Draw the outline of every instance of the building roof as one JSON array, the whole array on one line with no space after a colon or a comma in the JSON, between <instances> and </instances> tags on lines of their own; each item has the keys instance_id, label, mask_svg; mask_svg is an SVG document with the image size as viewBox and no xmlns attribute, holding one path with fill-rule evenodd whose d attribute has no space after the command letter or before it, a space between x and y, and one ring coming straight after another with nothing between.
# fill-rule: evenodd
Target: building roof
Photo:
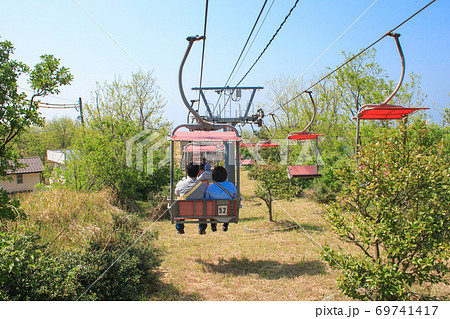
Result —
<instances>
[{"instance_id":1,"label":"building roof","mask_svg":"<svg viewBox=\"0 0 450 319\"><path fill-rule=\"evenodd\" d=\"M63 150L47 150L47 160L49 161L63 165L65 164L66 158L66 154L72 152L68 150L61 151Z\"/></svg>"},{"instance_id":2,"label":"building roof","mask_svg":"<svg viewBox=\"0 0 450 319\"><path fill-rule=\"evenodd\" d=\"M42 172L43 170L43 165L41 160L40 157L27 157L19 159L18 158L18 163L27 165L24 167L19 168L13 171L12 169L7 170L7 174L16 174L35 173ZM11 160L10 162L12 164L13 164Z\"/></svg>"}]
</instances>

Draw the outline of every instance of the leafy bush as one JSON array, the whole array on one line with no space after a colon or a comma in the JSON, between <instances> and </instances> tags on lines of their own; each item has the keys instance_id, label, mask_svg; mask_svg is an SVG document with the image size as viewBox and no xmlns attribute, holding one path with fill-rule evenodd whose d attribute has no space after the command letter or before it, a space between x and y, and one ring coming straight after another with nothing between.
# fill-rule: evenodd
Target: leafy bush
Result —
<instances>
[{"instance_id":1,"label":"leafy bush","mask_svg":"<svg viewBox=\"0 0 450 319\"><path fill-rule=\"evenodd\" d=\"M339 286L345 294L353 298L368 300L407 300L411 297L413 284L431 284L449 281L445 276L448 271L448 261L450 257L450 235L448 231L450 224L450 166L443 142L433 138L428 128L423 125L414 125L405 132L409 137L406 144L403 143L403 132L394 131L384 134L384 138L364 146L358 157L358 163L351 161L338 172L341 181L345 186L336 202L330 205L325 217L332 229L343 240L355 245L361 250L362 254L354 255L341 250L337 251L327 247L323 258L333 267L342 268L344 272L339 280Z\"/></svg>"},{"instance_id":2,"label":"leafy bush","mask_svg":"<svg viewBox=\"0 0 450 319\"><path fill-rule=\"evenodd\" d=\"M302 194L302 190L310 185L311 181L304 179L300 180L288 178L287 169L286 165L255 165L251 170L248 176L256 181L255 194L264 201L268 208L269 217L269 221L273 221L272 209L272 205L274 198L283 198L289 200Z\"/></svg>"},{"instance_id":3,"label":"leafy bush","mask_svg":"<svg viewBox=\"0 0 450 319\"><path fill-rule=\"evenodd\" d=\"M336 173L339 167L346 161L350 160L349 151L349 140L340 140L331 138L327 138L323 143L321 147L321 153L324 163L322 177L314 180L313 187L313 199L321 203L329 203L335 200L342 187L342 185Z\"/></svg>"},{"instance_id":4,"label":"leafy bush","mask_svg":"<svg viewBox=\"0 0 450 319\"><path fill-rule=\"evenodd\" d=\"M75 300L80 297L87 288L99 278L95 285L84 294L81 300L138 300L154 292L158 283L158 277L155 269L160 263L158 252L152 245L155 234L145 234L139 241L132 245L137 237L142 235L142 231L138 226L137 220L131 216L121 213L113 216L114 235L107 239L98 239L85 250L73 252L64 252L56 254L44 253L46 246L40 242L40 236L33 231L12 232L0 234L0 283L3 288L0 292L0 300Z\"/></svg>"},{"instance_id":5,"label":"leafy bush","mask_svg":"<svg viewBox=\"0 0 450 319\"><path fill-rule=\"evenodd\" d=\"M20 204L18 200L14 199L10 199L7 194L3 189L0 189L0 222L3 220L8 220L13 221L19 218L24 217L25 217L25 215L22 209L19 208Z\"/></svg>"}]
</instances>

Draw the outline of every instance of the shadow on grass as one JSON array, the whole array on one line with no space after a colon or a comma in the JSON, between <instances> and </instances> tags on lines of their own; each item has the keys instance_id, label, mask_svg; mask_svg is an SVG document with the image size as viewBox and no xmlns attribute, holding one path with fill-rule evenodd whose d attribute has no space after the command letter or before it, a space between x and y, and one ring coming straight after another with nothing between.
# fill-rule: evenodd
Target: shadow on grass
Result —
<instances>
[{"instance_id":1,"label":"shadow on grass","mask_svg":"<svg viewBox=\"0 0 450 319\"><path fill-rule=\"evenodd\" d=\"M146 300L157 301L199 301L203 299L195 293L191 294L187 294L182 292L177 288L171 284L167 284L161 282L158 287L158 290L152 294L153 295L148 296Z\"/></svg>"},{"instance_id":2,"label":"shadow on grass","mask_svg":"<svg viewBox=\"0 0 450 319\"><path fill-rule=\"evenodd\" d=\"M246 218L239 218L239 221L242 222L247 222L256 221L263 220L266 218L264 217L248 217Z\"/></svg>"},{"instance_id":3,"label":"shadow on grass","mask_svg":"<svg viewBox=\"0 0 450 319\"><path fill-rule=\"evenodd\" d=\"M302 262L293 264L283 264L276 261L268 260L260 260L252 261L245 258L237 259L236 257L229 260L220 260L218 264L209 263L201 260L196 260L196 262L204 266L205 271L226 274L230 274L236 276L245 276L251 274L256 274L265 279L274 280L282 278L288 278L293 279L302 276L312 276L324 274L326 269L325 264L319 261Z\"/></svg>"}]
</instances>

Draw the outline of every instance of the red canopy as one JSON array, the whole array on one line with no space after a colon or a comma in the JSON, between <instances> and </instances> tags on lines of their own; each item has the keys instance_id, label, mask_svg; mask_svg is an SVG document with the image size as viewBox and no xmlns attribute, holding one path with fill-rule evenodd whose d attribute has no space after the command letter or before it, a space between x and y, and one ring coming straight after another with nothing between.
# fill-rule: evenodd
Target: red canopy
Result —
<instances>
[{"instance_id":1,"label":"red canopy","mask_svg":"<svg viewBox=\"0 0 450 319\"><path fill-rule=\"evenodd\" d=\"M239 145L243 148L246 148L253 147L256 145L252 143L241 143L241 145Z\"/></svg>"},{"instance_id":2,"label":"red canopy","mask_svg":"<svg viewBox=\"0 0 450 319\"><path fill-rule=\"evenodd\" d=\"M258 147L277 147L281 144L276 143L266 142L263 143L255 145Z\"/></svg>"},{"instance_id":3,"label":"red canopy","mask_svg":"<svg viewBox=\"0 0 450 319\"><path fill-rule=\"evenodd\" d=\"M320 136L324 136L324 134L317 134L313 132L291 132L288 137L288 139L293 140L304 140L315 139Z\"/></svg>"},{"instance_id":4,"label":"red canopy","mask_svg":"<svg viewBox=\"0 0 450 319\"><path fill-rule=\"evenodd\" d=\"M358 115L360 119L367 120L384 120L397 119L401 119L410 114L418 110L427 109L429 108L406 108L401 106L382 104L380 105L366 105L361 108Z\"/></svg>"},{"instance_id":5,"label":"red canopy","mask_svg":"<svg viewBox=\"0 0 450 319\"><path fill-rule=\"evenodd\" d=\"M169 140L176 141L239 141L242 139L233 131L176 131L173 135L169 137Z\"/></svg>"}]
</instances>

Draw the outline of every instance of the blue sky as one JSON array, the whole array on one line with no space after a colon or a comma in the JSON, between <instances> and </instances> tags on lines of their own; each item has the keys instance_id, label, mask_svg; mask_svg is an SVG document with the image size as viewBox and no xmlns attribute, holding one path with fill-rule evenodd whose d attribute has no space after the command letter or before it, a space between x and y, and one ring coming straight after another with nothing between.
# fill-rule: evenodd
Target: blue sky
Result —
<instances>
[{"instance_id":1,"label":"blue sky","mask_svg":"<svg viewBox=\"0 0 450 319\"><path fill-rule=\"evenodd\" d=\"M69 103L82 97L83 101L90 101L97 82L111 81L119 75L126 80L140 68L153 71L167 104L165 111L165 117L179 125L185 121L187 111L181 101L177 86L178 68L187 46L186 36L203 34L205 0L177 1L109 0L40 0L19 0L15 1L3 1L0 13L0 38L10 40L16 47L14 58L31 66L37 63L41 54L50 53L61 59L62 64L70 68L74 78L73 85L62 89L58 98L48 97L42 101L57 103ZM305 0L300 2L268 50L241 85L267 87L266 82L285 75L296 79L302 75L305 82L325 71L326 67L333 68L345 61L341 51L355 53L378 39L387 31L396 26L430 1L420 0ZM402 34L400 39L406 58L406 72L420 74L422 91L427 95L424 106L431 107L430 114L435 121L439 121L443 109L450 105L449 88L450 63L448 57L450 49L449 1L437 0L431 6L396 31ZM223 86L238 57L262 5L264 0L226 1L209 0L209 8L203 86ZM276 0L232 85L240 79L263 49L296 0ZM401 64L392 38L387 38L376 45L378 62L394 80L398 79ZM199 85L201 43L196 43L187 62L184 75L184 85L189 100L198 97L190 88ZM75 110L42 110L47 118L66 115L76 117ZM369 7L368 11L317 62L316 60ZM264 103L268 93L267 89L256 94L255 103ZM27 88L26 82L22 80L20 87Z\"/></svg>"}]
</instances>

